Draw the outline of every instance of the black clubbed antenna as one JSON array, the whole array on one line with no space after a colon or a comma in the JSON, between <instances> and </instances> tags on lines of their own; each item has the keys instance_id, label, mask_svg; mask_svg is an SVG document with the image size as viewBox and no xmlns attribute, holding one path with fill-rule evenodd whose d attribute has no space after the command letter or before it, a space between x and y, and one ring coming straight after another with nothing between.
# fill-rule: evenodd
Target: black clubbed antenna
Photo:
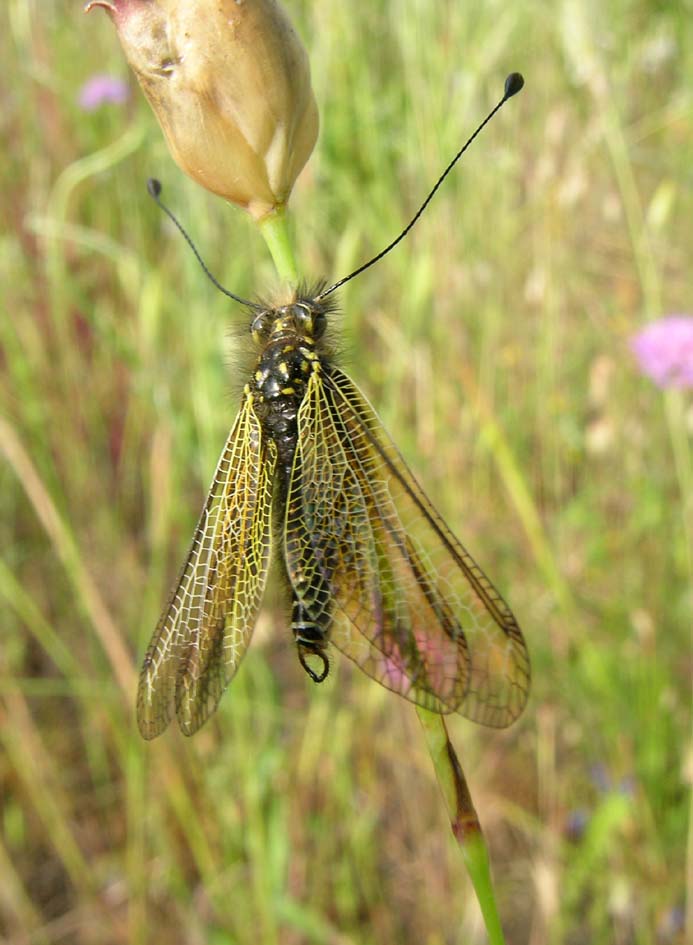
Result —
<instances>
[{"instance_id":1,"label":"black clubbed antenna","mask_svg":"<svg viewBox=\"0 0 693 945\"><path fill-rule=\"evenodd\" d=\"M443 172L415 215L401 233L378 254L355 270L332 285L317 296L316 301L321 300L364 271L372 266L390 252L410 231L423 213L444 180L464 153L486 125L494 116L507 100L519 92L524 87L524 78L520 73L514 72L506 78L503 97L482 122L451 161Z\"/></svg>"},{"instance_id":2,"label":"black clubbed antenna","mask_svg":"<svg viewBox=\"0 0 693 945\"><path fill-rule=\"evenodd\" d=\"M159 207L169 218L174 224L187 242L207 277L220 292L243 305L259 311L263 306L242 298L223 287L210 271L200 255L190 236L172 212L162 201L160 197L163 188L160 181L151 177L147 182L147 191Z\"/></svg>"}]
</instances>

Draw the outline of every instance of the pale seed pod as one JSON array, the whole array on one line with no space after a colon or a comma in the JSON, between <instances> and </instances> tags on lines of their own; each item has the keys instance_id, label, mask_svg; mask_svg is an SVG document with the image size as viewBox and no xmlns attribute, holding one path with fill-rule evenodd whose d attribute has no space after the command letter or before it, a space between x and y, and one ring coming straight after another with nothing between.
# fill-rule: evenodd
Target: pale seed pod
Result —
<instances>
[{"instance_id":1,"label":"pale seed pod","mask_svg":"<svg viewBox=\"0 0 693 945\"><path fill-rule=\"evenodd\" d=\"M165 134L172 155L183 170L205 188L246 209L258 220L287 202L296 179L312 151L318 134L318 112L311 85L308 57L295 30L277 0L89 0L86 11L98 6L107 10L114 23L127 58Z\"/></svg>"}]
</instances>

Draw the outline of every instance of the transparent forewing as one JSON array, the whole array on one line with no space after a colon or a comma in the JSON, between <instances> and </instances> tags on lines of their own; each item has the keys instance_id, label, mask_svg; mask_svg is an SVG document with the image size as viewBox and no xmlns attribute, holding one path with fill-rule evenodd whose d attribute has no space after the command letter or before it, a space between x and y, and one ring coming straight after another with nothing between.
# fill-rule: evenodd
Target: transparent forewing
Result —
<instances>
[{"instance_id":1,"label":"transparent forewing","mask_svg":"<svg viewBox=\"0 0 693 945\"><path fill-rule=\"evenodd\" d=\"M296 497L303 491L303 513L310 539L302 557L319 562L320 579L329 581L334 603L331 641L375 679L413 701L440 712L457 711L479 723L500 728L509 724L522 712L529 690L529 662L524 640L511 611L478 566L445 525L424 494L362 394L342 372L332 368L324 375L315 375L299 414L299 457L295 469L299 480L291 485Z\"/></svg>"},{"instance_id":2,"label":"transparent forewing","mask_svg":"<svg viewBox=\"0 0 693 945\"><path fill-rule=\"evenodd\" d=\"M195 535L178 583L159 622L145 658L138 689L138 722L142 735L149 740L162 732L169 723L174 706L181 730L187 735L193 734L215 710L222 693L235 672L245 652L253 630L266 581L270 554L272 485L276 461L276 448L272 442L265 442L250 394L246 394L239 414L222 453Z\"/></svg>"}]
</instances>

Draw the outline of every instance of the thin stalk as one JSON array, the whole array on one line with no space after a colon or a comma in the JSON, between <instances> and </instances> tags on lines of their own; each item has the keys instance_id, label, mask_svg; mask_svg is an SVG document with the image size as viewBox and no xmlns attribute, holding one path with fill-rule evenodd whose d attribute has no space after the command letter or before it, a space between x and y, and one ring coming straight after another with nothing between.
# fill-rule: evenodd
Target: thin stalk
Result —
<instances>
[{"instance_id":1,"label":"thin stalk","mask_svg":"<svg viewBox=\"0 0 693 945\"><path fill-rule=\"evenodd\" d=\"M444 718L440 715L417 706L417 713L424 730L428 748L439 785L449 813L452 831L458 843L480 906L490 945L505 945L491 877L489 856L479 821L463 771L449 737Z\"/></svg>"},{"instance_id":2,"label":"thin stalk","mask_svg":"<svg viewBox=\"0 0 693 945\"><path fill-rule=\"evenodd\" d=\"M298 282L298 271L288 226L288 215L286 206L279 206L273 212L259 221L258 225L268 247L280 279L284 283L292 287L296 286Z\"/></svg>"}]
</instances>

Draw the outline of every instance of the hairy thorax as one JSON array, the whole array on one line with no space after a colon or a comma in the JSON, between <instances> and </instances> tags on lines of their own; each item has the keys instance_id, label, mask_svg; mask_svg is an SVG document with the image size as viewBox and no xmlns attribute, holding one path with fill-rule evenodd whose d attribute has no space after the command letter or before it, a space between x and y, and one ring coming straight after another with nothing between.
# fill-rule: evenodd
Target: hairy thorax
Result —
<instances>
[{"instance_id":1,"label":"hairy thorax","mask_svg":"<svg viewBox=\"0 0 693 945\"><path fill-rule=\"evenodd\" d=\"M255 399L255 406L264 434L277 445L280 482L287 483L296 449L298 412L312 371L320 370L326 356L321 340L325 329L325 308L308 299L299 298L295 302L277 309L267 309L256 316L251 327L252 334L260 349L250 387Z\"/></svg>"}]
</instances>

